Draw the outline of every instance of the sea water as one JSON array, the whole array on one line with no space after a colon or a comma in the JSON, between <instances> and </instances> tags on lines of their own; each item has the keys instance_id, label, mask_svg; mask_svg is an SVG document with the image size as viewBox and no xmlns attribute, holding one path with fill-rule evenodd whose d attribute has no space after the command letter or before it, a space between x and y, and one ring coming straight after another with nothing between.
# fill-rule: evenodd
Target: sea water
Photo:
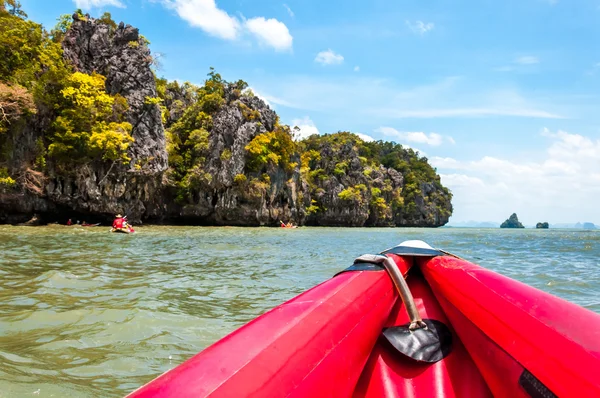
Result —
<instances>
[{"instance_id":1,"label":"sea water","mask_svg":"<svg viewBox=\"0 0 600 398\"><path fill-rule=\"evenodd\" d=\"M405 240L420 239L495 271L576 303L593 311L600 312L600 231L475 229L445 228L436 229L262 228L139 227L137 235L111 234L107 227L22 227L0 226L0 397L120 397L185 360L236 328L284 301L323 281L352 264L354 258L365 253L377 253Z\"/></svg>"}]
</instances>

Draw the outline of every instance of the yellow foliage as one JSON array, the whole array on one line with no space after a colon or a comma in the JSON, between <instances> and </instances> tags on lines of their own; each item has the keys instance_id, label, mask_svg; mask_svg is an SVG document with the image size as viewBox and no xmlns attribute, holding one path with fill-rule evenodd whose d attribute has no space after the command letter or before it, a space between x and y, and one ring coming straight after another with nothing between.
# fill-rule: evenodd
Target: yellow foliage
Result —
<instances>
[{"instance_id":1,"label":"yellow foliage","mask_svg":"<svg viewBox=\"0 0 600 398\"><path fill-rule=\"evenodd\" d=\"M227 148L223 150L220 156L220 158L222 161L226 161L232 158L232 153L230 149Z\"/></svg>"},{"instance_id":2,"label":"yellow foliage","mask_svg":"<svg viewBox=\"0 0 600 398\"><path fill-rule=\"evenodd\" d=\"M126 162L130 160L127 154L127 149L133 140L131 136L132 126L126 122L115 122L124 118L124 113L128 107L125 98L119 95L112 96L105 92L105 78L98 74L87 74L75 72L67 80L66 86L61 90L62 100L60 114L53 123L53 133L48 150L50 156L66 160L73 160L89 158L101 160L114 161L120 160Z\"/></svg>"},{"instance_id":3,"label":"yellow foliage","mask_svg":"<svg viewBox=\"0 0 600 398\"><path fill-rule=\"evenodd\" d=\"M105 92L105 77L95 73L91 75L79 72L76 72L70 76L67 82L68 86L61 90L61 94L70 104L79 108L86 113L79 117L91 116L95 118L103 118L109 116L112 112L112 107L114 103L114 97Z\"/></svg>"},{"instance_id":4,"label":"yellow foliage","mask_svg":"<svg viewBox=\"0 0 600 398\"><path fill-rule=\"evenodd\" d=\"M130 123L117 123L113 122L108 124L102 122L94 126L93 132L89 139L89 148L91 153L103 159L112 161L121 160L125 163L131 159L125 154L130 143L134 141L130 134L132 127Z\"/></svg>"},{"instance_id":5,"label":"yellow foliage","mask_svg":"<svg viewBox=\"0 0 600 398\"><path fill-rule=\"evenodd\" d=\"M251 170L258 171L270 164L274 166L278 165L284 168L288 172L292 170L291 156L296 152L296 145L292 139L288 126L282 126L276 125L274 131L264 133L257 135L245 148L249 154L248 165ZM298 166L294 163L293 167Z\"/></svg>"},{"instance_id":6,"label":"yellow foliage","mask_svg":"<svg viewBox=\"0 0 600 398\"><path fill-rule=\"evenodd\" d=\"M246 175L242 174L237 174L234 178L234 182L238 184L243 184L247 182L247 178Z\"/></svg>"},{"instance_id":7,"label":"yellow foliage","mask_svg":"<svg viewBox=\"0 0 600 398\"><path fill-rule=\"evenodd\" d=\"M14 187L16 185L16 181L12 178L10 176L6 168L0 168L0 190Z\"/></svg>"},{"instance_id":8,"label":"yellow foliage","mask_svg":"<svg viewBox=\"0 0 600 398\"><path fill-rule=\"evenodd\" d=\"M195 155L198 156L200 155L209 148L209 132L204 129L197 129L190 132L189 136L185 144L186 146L190 146Z\"/></svg>"}]
</instances>

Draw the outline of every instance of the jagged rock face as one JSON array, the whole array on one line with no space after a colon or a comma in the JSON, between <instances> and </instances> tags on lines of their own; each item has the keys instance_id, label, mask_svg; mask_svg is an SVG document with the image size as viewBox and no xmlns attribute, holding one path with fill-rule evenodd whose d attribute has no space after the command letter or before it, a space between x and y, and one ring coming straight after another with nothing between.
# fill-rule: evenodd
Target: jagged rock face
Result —
<instances>
[{"instance_id":1,"label":"jagged rock face","mask_svg":"<svg viewBox=\"0 0 600 398\"><path fill-rule=\"evenodd\" d=\"M302 220L304 215L299 195L302 191L299 170L289 173L278 167L270 169L267 173L269 177L269 183L255 184L261 176L250 173L246 170L247 162L247 152L245 148L256 135L273 130L278 116L263 101L255 97L242 97L238 99L232 96L229 86L225 94L226 104L213 117L213 127L211 131L209 151L203 171L211 176L195 193L194 203L186 205L176 210L170 217L177 218L182 217L193 223L224 225L276 225L281 220ZM240 101L249 108L260 112L260 118L252 121L246 120L239 106ZM235 177L239 175L248 176L243 182L236 182Z\"/></svg>"},{"instance_id":2,"label":"jagged rock face","mask_svg":"<svg viewBox=\"0 0 600 398\"><path fill-rule=\"evenodd\" d=\"M392 168L387 168L381 165L376 168L364 164L364 157L361 161L357 147L350 142L336 148L330 142L323 142L319 148L320 160L312 166L313 171L318 170L323 171L315 177L307 177L310 181L310 195L306 198L305 205L318 204L318 209L312 212L307 219L307 224L326 226L374 226L385 227L394 226L423 227L440 226L446 224L452 209L446 194L440 184L426 182L420 184L420 194L416 196L413 203L403 203L402 191L405 187L405 180L403 174ZM339 167L343 162L343 168Z\"/></svg>"},{"instance_id":3,"label":"jagged rock face","mask_svg":"<svg viewBox=\"0 0 600 398\"><path fill-rule=\"evenodd\" d=\"M193 105L194 99L191 93L183 87L178 86L176 87L167 87L165 94L165 98L163 104L168 110L166 123L166 127L170 126L182 117L186 109Z\"/></svg>"},{"instance_id":4,"label":"jagged rock face","mask_svg":"<svg viewBox=\"0 0 600 398\"><path fill-rule=\"evenodd\" d=\"M165 137L160 108L157 104L150 105L146 103L146 99L156 97L156 82L150 67L153 61L149 48L139 34L138 29L121 23L116 30L91 18L85 21L74 20L63 41L64 56L79 72L90 73L95 72L106 76L106 91L112 95L119 94L127 99L129 106L127 121L133 126L132 135L135 141L129 147L132 172L136 163L143 164L142 170L143 174L157 174L166 170L168 161L165 146Z\"/></svg>"},{"instance_id":5,"label":"jagged rock face","mask_svg":"<svg viewBox=\"0 0 600 398\"><path fill-rule=\"evenodd\" d=\"M0 193L0 221L19 222L28 220L33 213L39 213L46 221L63 221L73 215L99 220L110 220L116 213L125 212L131 221L140 221L144 219L161 219L166 212L162 184L163 174L168 166L164 128L162 123L160 108L155 104L147 104L147 98L156 98L156 83L151 68L152 59L148 47L135 28L121 24L115 29L92 18L85 20L74 20L63 41L63 56L74 66L75 70L86 73L95 72L106 76L106 90L111 94L119 94L127 99L129 107L125 118L133 126L132 135L135 141L129 147L130 164L126 166L117 163L109 164L98 162L66 169L50 161L46 173L35 172L28 167L33 161L36 142L53 121L52 110L39 108L37 113L22 130L14 134L15 140L11 166L20 188L20 192Z\"/></svg>"},{"instance_id":6,"label":"jagged rock face","mask_svg":"<svg viewBox=\"0 0 600 398\"><path fill-rule=\"evenodd\" d=\"M98 161L72 167L49 160L46 167L35 170L29 166L35 162L36 148L56 116L51 109L38 108L35 116L11 136L11 158L9 167L20 188L8 191L0 191L0 222L20 223L31 219L34 213L40 214L39 221L64 221L74 217L93 222L108 221L117 213L126 213L131 221L168 221L189 224L258 226L278 224L280 220L300 224L331 226L440 226L446 223L452 210L449 193L431 176L417 185L396 169L387 168L360 156L355 141L337 146L326 140L316 150L321 155L308 173L299 154L292 155L291 164L279 160L280 165L262 164L256 172L245 147L258 135L268 132L280 133L276 113L257 97L242 94L236 84L225 84L223 93L224 105L207 110L212 123L201 129L209 129L208 146L202 140L202 152L192 164L193 185L186 179L191 171L176 165L169 171L164 128L159 105L148 100L157 97L156 82L151 69L152 58L146 43L135 28L121 23L116 29L91 18L81 20L77 16L63 41L64 57L80 72L101 74L106 77L106 91L113 95L119 94L128 100L127 121L133 126L132 135L134 139L128 150L130 165ZM180 119L187 118L186 109L198 104L199 90L189 85L167 84L160 94L166 109L166 125L172 137ZM404 204L402 196L407 185L419 193ZM187 141L189 132L182 134Z\"/></svg>"}]
</instances>

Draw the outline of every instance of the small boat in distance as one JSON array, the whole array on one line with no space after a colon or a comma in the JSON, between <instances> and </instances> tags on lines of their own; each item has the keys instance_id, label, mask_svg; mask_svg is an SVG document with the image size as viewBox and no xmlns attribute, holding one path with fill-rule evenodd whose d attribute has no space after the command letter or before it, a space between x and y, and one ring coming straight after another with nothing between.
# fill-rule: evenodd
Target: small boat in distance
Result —
<instances>
[{"instance_id":1,"label":"small boat in distance","mask_svg":"<svg viewBox=\"0 0 600 398\"><path fill-rule=\"evenodd\" d=\"M133 227L129 226L129 228L111 228L110 232L115 233L122 233L129 234L136 233L136 232Z\"/></svg>"},{"instance_id":2,"label":"small boat in distance","mask_svg":"<svg viewBox=\"0 0 600 398\"><path fill-rule=\"evenodd\" d=\"M299 227L294 225L291 222L287 223L287 224L280 220L280 226L281 228L285 228L294 229Z\"/></svg>"},{"instance_id":3,"label":"small boat in distance","mask_svg":"<svg viewBox=\"0 0 600 398\"><path fill-rule=\"evenodd\" d=\"M409 241L375 255L362 255L352 265L332 278L265 313L129 395L133 398L162 397L431 397L600 397L600 315L564 300L483 268L442 250L435 249L421 241Z\"/></svg>"}]
</instances>

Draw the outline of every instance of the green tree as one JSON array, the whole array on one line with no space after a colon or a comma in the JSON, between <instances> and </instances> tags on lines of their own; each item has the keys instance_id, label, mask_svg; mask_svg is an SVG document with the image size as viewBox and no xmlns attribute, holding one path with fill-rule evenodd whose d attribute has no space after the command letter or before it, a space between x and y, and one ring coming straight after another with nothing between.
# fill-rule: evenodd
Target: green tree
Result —
<instances>
[{"instance_id":1,"label":"green tree","mask_svg":"<svg viewBox=\"0 0 600 398\"><path fill-rule=\"evenodd\" d=\"M100 18L98 18L98 21L110 27L114 30L116 30L117 26L116 22L112 19L112 16L110 12L104 12Z\"/></svg>"},{"instance_id":2,"label":"green tree","mask_svg":"<svg viewBox=\"0 0 600 398\"><path fill-rule=\"evenodd\" d=\"M57 22L53 29L51 30L50 34L53 41L57 43L61 43L66 33L71 26L73 21L71 14L62 14L57 18Z\"/></svg>"},{"instance_id":3,"label":"green tree","mask_svg":"<svg viewBox=\"0 0 600 398\"><path fill-rule=\"evenodd\" d=\"M27 18L27 14L23 10L20 1L16 0L0 0L0 11L6 11L11 15L23 18Z\"/></svg>"},{"instance_id":4,"label":"green tree","mask_svg":"<svg viewBox=\"0 0 600 398\"><path fill-rule=\"evenodd\" d=\"M123 105L124 97L108 95L105 90L105 78L97 74L89 75L77 72L70 76L65 87L61 92L63 99L58 106L61 110L53 125L53 133L50 138L51 143L48 148L48 155L61 161L90 159L95 160L128 161L127 148L133 140L130 134L132 126L124 120L124 114L120 112ZM115 111L115 104L119 109Z\"/></svg>"}]
</instances>

